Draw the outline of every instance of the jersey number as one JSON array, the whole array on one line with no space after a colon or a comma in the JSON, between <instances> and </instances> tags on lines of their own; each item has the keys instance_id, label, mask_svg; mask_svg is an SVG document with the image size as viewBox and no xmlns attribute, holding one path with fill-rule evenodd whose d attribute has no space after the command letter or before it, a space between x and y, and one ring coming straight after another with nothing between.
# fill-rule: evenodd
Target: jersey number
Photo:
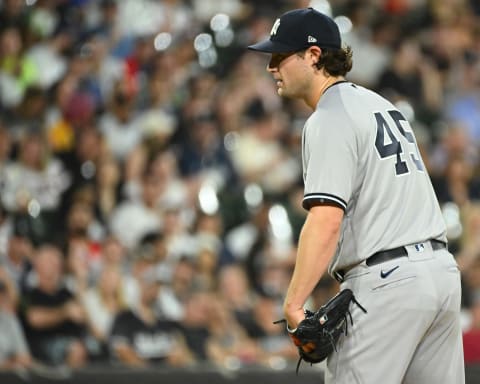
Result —
<instances>
[{"instance_id":1,"label":"jersey number","mask_svg":"<svg viewBox=\"0 0 480 384\"><path fill-rule=\"evenodd\" d=\"M402 157L403 149L402 144L392 130L387 121L380 112L376 112L375 115L377 126L377 132L375 145L379 155L382 159L392 157L396 157L395 168L396 175L400 175L410 172L406 162ZM423 165L420 159L418 148L408 122L398 110L391 110L387 112L395 124L396 129L407 141L406 145L412 147L413 152L410 152L410 156L418 171L423 171ZM390 142L385 145L385 134L387 134ZM405 130L403 123L409 130Z\"/></svg>"}]
</instances>

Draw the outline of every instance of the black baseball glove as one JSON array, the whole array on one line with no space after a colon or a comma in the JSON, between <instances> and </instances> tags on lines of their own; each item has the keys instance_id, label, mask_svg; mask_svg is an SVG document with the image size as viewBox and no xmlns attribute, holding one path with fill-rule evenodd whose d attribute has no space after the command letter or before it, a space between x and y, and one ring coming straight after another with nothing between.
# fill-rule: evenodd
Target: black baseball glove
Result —
<instances>
[{"instance_id":1,"label":"black baseball glove","mask_svg":"<svg viewBox=\"0 0 480 384\"><path fill-rule=\"evenodd\" d=\"M348 328L348 323L347 314L350 318L350 321L353 326L353 320L349 308L349 306L352 301L361 308L362 312L367 312L357 301L350 289L344 289L332 298L316 312L305 310L305 319L300 322L295 330L288 330L289 335L294 343L298 348L300 357L296 369L297 374L302 359L312 364L321 362L327 358L336 348L337 341L342 333L347 334ZM285 322L287 320L280 320L275 323Z\"/></svg>"}]
</instances>

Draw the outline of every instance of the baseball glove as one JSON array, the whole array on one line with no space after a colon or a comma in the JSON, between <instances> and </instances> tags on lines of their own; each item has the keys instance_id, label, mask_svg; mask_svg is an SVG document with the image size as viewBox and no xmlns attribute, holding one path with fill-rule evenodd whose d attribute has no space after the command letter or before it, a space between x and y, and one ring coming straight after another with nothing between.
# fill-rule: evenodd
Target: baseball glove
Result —
<instances>
[{"instance_id":1,"label":"baseball glove","mask_svg":"<svg viewBox=\"0 0 480 384\"><path fill-rule=\"evenodd\" d=\"M297 375L302 359L312 364L321 362L327 358L336 348L337 341L342 333L348 334L348 323L347 314L350 318L351 325L353 326L353 320L349 308L351 302L354 302L363 312L368 313L358 302L349 288L341 291L315 312L305 310L305 319L300 322L295 330L289 330L287 326L288 333L295 345L297 346L300 357L296 369ZM286 322L286 319L274 323Z\"/></svg>"}]
</instances>

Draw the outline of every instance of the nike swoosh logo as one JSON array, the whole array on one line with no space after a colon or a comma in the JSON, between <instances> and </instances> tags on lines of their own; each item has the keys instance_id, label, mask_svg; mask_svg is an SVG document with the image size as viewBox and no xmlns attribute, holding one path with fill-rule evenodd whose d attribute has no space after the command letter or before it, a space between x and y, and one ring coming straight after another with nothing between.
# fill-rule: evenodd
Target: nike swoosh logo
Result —
<instances>
[{"instance_id":1,"label":"nike swoosh logo","mask_svg":"<svg viewBox=\"0 0 480 384\"><path fill-rule=\"evenodd\" d=\"M381 269L380 275L382 279L386 278L397 269L399 268L398 264L397 266L391 269L386 271L382 270Z\"/></svg>"}]
</instances>

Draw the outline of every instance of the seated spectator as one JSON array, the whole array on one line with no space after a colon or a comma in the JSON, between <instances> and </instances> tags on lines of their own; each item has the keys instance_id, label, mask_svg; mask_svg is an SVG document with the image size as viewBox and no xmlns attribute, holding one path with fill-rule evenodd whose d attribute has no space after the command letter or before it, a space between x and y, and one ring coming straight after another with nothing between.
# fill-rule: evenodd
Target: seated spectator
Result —
<instances>
[{"instance_id":1,"label":"seated spectator","mask_svg":"<svg viewBox=\"0 0 480 384\"><path fill-rule=\"evenodd\" d=\"M24 284L28 272L31 266L30 265L32 254L32 245L29 237L28 230L25 229L23 223L19 220L13 220L12 232L7 239L7 248L5 256L0 258L2 263L15 283L18 290L21 290Z\"/></svg>"},{"instance_id":2,"label":"seated spectator","mask_svg":"<svg viewBox=\"0 0 480 384\"><path fill-rule=\"evenodd\" d=\"M113 235L110 235L105 238L101 244L101 270L109 268L118 268L121 274L121 280L122 292L127 306L129 307L138 301L139 291L137 280L132 273L132 262L129 260L127 250L121 243L118 238ZM98 280L99 275L95 275L95 279Z\"/></svg>"},{"instance_id":3,"label":"seated spectator","mask_svg":"<svg viewBox=\"0 0 480 384\"><path fill-rule=\"evenodd\" d=\"M224 302L219 300L212 292L196 290L185 300L184 315L181 321L182 330L187 344L198 362L211 362L217 365L227 367L257 363L261 350L253 339L249 338L244 330L237 322L233 314Z\"/></svg>"},{"instance_id":4,"label":"seated spectator","mask_svg":"<svg viewBox=\"0 0 480 384\"><path fill-rule=\"evenodd\" d=\"M173 262L167 259L167 251L166 242L162 232L160 231L155 231L145 235L140 242L140 246L137 248L136 253L142 253L144 258L147 258L153 262L160 278L165 281L170 281L172 276Z\"/></svg>"},{"instance_id":5,"label":"seated spectator","mask_svg":"<svg viewBox=\"0 0 480 384\"><path fill-rule=\"evenodd\" d=\"M87 350L84 342L86 318L84 308L62 284L63 277L62 272L62 255L56 247L49 245L44 245L37 250L34 260L35 277L37 281L35 286L25 291L23 297L23 311L25 322L26 334L33 356L42 362L54 365L66 364L73 368L82 367L87 361Z\"/></svg>"},{"instance_id":6,"label":"seated spectator","mask_svg":"<svg viewBox=\"0 0 480 384\"><path fill-rule=\"evenodd\" d=\"M122 276L118 267L114 266L107 266L102 270L95 286L86 291L82 298L82 302L85 308L90 329L93 335L101 345L102 349L106 349L108 339L114 319L119 312L125 309L126 306L122 289Z\"/></svg>"},{"instance_id":7,"label":"seated spectator","mask_svg":"<svg viewBox=\"0 0 480 384\"><path fill-rule=\"evenodd\" d=\"M121 171L120 166L112 156L103 156L98 162L98 170L96 173L96 193L97 199L95 203L95 211L97 219L101 224L106 225L108 224L108 219L115 208L119 204L121 196Z\"/></svg>"},{"instance_id":8,"label":"seated spectator","mask_svg":"<svg viewBox=\"0 0 480 384\"><path fill-rule=\"evenodd\" d=\"M210 337L209 322L212 306L212 297L209 293L200 291L189 294L184 303L184 313L181 322L182 332L188 346L193 353L196 360L204 362L208 360L207 345Z\"/></svg>"},{"instance_id":9,"label":"seated spectator","mask_svg":"<svg viewBox=\"0 0 480 384\"><path fill-rule=\"evenodd\" d=\"M455 156L449 158L444 172L440 178L434 179L432 181L440 203L452 202L456 203L460 208L472 200L478 200L480 197L480 180L476 174L475 176L475 167L471 165L464 154Z\"/></svg>"},{"instance_id":10,"label":"seated spectator","mask_svg":"<svg viewBox=\"0 0 480 384\"><path fill-rule=\"evenodd\" d=\"M112 213L110 223L110 230L122 243L126 247L131 250L138 246L141 239L146 234L160 229L162 225L160 213L157 207L157 203L160 190L160 184L157 179L147 172L144 173L142 181L142 191L141 198L137 201L127 201L120 204ZM134 227L130 223L135 223Z\"/></svg>"},{"instance_id":11,"label":"seated spectator","mask_svg":"<svg viewBox=\"0 0 480 384\"><path fill-rule=\"evenodd\" d=\"M101 259L101 267L104 268L108 266L116 266L122 269L127 269L127 254L126 250L122 245L119 239L113 235L109 235L104 239L102 243L101 254L102 254Z\"/></svg>"},{"instance_id":12,"label":"seated spectator","mask_svg":"<svg viewBox=\"0 0 480 384\"><path fill-rule=\"evenodd\" d=\"M156 308L158 312L162 317L175 321L180 321L184 316L185 306L185 302L193 288L193 284L195 276L195 266L194 261L186 257L182 257L176 264L173 269L172 276L170 283L162 287L157 298Z\"/></svg>"},{"instance_id":13,"label":"seated spectator","mask_svg":"<svg viewBox=\"0 0 480 384\"><path fill-rule=\"evenodd\" d=\"M146 245L137 247L129 254L128 264L122 272L122 290L125 300L126 306L129 308L135 308L141 296L141 289L140 282L146 272L150 270L155 272L148 272L156 275L155 277L159 283L162 278L161 271L157 269L157 262L156 255L152 247Z\"/></svg>"},{"instance_id":14,"label":"seated spectator","mask_svg":"<svg viewBox=\"0 0 480 384\"><path fill-rule=\"evenodd\" d=\"M298 358L298 353L296 348L288 337L285 332L285 328L273 322L279 319L281 311L279 301L274 298L265 295L258 297L253 313L255 326L249 330L249 336L259 343L263 356L274 357L278 357L289 360L294 360ZM263 363L269 363L267 361Z\"/></svg>"},{"instance_id":15,"label":"seated spectator","mask_svg":"<svg viewBox=\"0 0 480 384\"><path fill-rule=\"evenodd\" d=\"M257 183L267 192L273 194L285 193L296 181L301 174L299 165L295 158L280 144L287 127L282 116L266 109L260 100L254 100L244 112L250 119L237 137L234 149L231 153L234 168L244 181Z\"/></svg>"},{"instance_id":16,"label":"seated spectator","mask_svg":"<svg viewBox=\"0 0 480 384\"><path fill-rule=\"evenodd\" d=\"M251 338L247 334L245 330L237 321L234 314L228 308L227 303L217 298L212 298L211 303L211 309L209 319L209 338L206 345L208 357L210 361L221 366L230 367L239 364L243 366L257 363L261 359L262 353L257 343Z\"/></svg>"},{"instance_id":17,"label":"seated spectator","mask_svg":"<svg viewBox=\"0 0 480 384\"><path fill-rule=\"evenodd\" d=\"M8 287L13 287L13 283L7 280L8 277L6 274L0 275L0 370L12 370L31 366L32 361L21 325L18 319L12 309L12 299Z\"/></svg>"},{"instance_id":18,"label":"seated spectator","mask_svg":"<svg viewBox=\"0 0 480 384\"><path fill-rule=\"evenodd\" d=\"M379 92L387 97L394 103L400 100L404 100L413 105L419 120L423 121L427 121L439 113L443 100L443 94L441 91L441 80L439 71L431 60L423 54L418 40L410 37L404 37L397 42L393 48L393 56L391 62L386 67L379 77L376 87Z\"/></svg>"},{"instance_id":19,"label":"seated spectator","mask_svg":"<svg viewBox=\"0 0 480 384\"><path fill-rule=\"evenodd\" d=\"M224 147L217 118L212 114L205 113L194 117L188 123L188 135L183 143L179 158L179 169L184 177L192 179L198 178L198 181L206 180L218 182L223 187L227 185L233 185L236 181L237 177L236 172L228 151Z\"/></svg>"},{"instance_id":20,"label":"seated spectator","mask_svg":"<svg viewBox=\"0 0 480 384\"><path fill-rule=\"evenodd\" d=\"M59 158L50 155L50 150L43 134L33 129L22 137L19 143L17 157L17 161L11 162L6 166L4 175L5 185L2 192L1 198L6 209L13 213L23 214L35 208L36 215L28 215L35 225L32 224L32 241L37 244L49 241L56 241L55 237L60 231L61 223L60 212L62 196L70 184L70 177Z\"/></svg>"},{"instance_id":21,"label":"seated spectator","mask_svg":"<svg viewBox=\"0 0 480 384\"><path fill-rule=\"evenodd\" d=\"M254 300L253 291L250 286L245 270L241 264L232 264L224 267L220 271L218 277L218 290L220 299L234 315L236 320L246 330L250 329L254 326L253 313L253 308Z\"/></svg>"},{"instance_id":22,"label":"seated spectator","mask_svg":"<svg viewBox=\"0 0 480 384\"><path fill-rule=\"evenodd\" d=\"M164 363L175 366L184 366L194 361L192 356L182 339L176 324L170 321L158 319L153 309L153 304L157 298L159 285L154 269L150 268L144 272L139 280L140 290L140 297L134 308L123 311L116 316L113 324L109 342L111 351L116 360L125 365L135 367L143 367L152 364Z\"/></svg>"},{"instance_id":23,"label":"seated spectator","mask_svg":"<svg viewBox=\"0 0 480 384\"><path fill-rule=\"evenodd\" d=\"M13 24L2 25L0 33L0 103L9 107L13 107L19 104L23 98L25 90L28 86L34 84L38 78L38 70L35 65L25 54L24 45L22 39L22 31L20 27Z\"/></svg>"},{"instance_id":24,"label":"seated spectator","mask_svg":"<svg viewBox=\"0 0 480 384\"><path fill-rule=\"evenodd\" d=\"M105 139L107 146L117 160L124 161L128 155L136 146L140 144L142 137L142 133L137 127L135 119L134 97L128 89L128 85L123 81L117 81L113 89L113 92L109 101L105 113L99 118L99 128Z\"/></svg>"}]
</instances>

